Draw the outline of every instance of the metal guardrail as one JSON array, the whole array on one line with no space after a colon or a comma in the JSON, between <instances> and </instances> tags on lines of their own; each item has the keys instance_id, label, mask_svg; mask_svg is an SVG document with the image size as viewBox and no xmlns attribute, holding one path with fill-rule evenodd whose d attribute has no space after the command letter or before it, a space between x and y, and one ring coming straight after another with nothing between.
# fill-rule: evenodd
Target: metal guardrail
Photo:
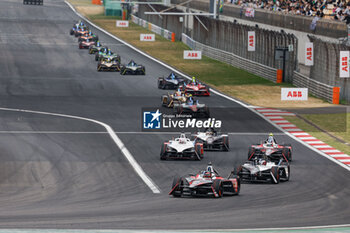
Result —
<instances>
[{"instance_id":1,"label":"metal guardrail","mask_svg":"<svg viewBox=\"0 0 350 233\"><path fill-rule=\"evenodd\" d=\"M328 101L328 102L332 102L333 98L333 86L328 85L317 81L299 73L295 71L294 70L293 79L293 85L297 86L298 87L304 87L309 89L309 93L310 93L317 97L322 98Z\"/></svg>"},{"instance_id":2,"label":"metal guardrail","mask_svg":"<svg viewBox=\"0 0 350 233\"><path fill-rule=\"evenodd\" d=\"M269 80L276 83L276 75L277 69L255 62L225 51L208 46L195 41L189 37L185 34L182 34L182 42L189 46L192 50L201 50L204 55L213 59L218 60L231 65L235 67L240 68L254 74Z\"/></svg>"},{"instance_id":3,"label":"metal guardrail","mask_svg":"<svg viewBox=\"0 0 350 233\"><path fill-rule=\"evenodd\" d=\"M182 42L189 46L192 50L201 50L204 55L209 57L223 62L242 69L259 76L267 79L273 82L276 82L276 75L277 69L263 65L258 63L238 56L234 54L205 45L195 41L189 37L185 34L182 34ZM293 73L293 84L297 87L303 87L308 88L310 93L315 96L326 100L331 103L333 99L333 86L327 85L312 79L299 73L295 71Z\"/></svg>"},{"instance_id":4,"label":"metal guardrail","mask_svg":"<svg viewBox=\"0 0 350 233\"><path fill-rule=\"evenodd\" d=\"M147 21L135 16L136 15L131 15L131 20L136 24L148 29L153 32L169 40L173 39L172 38L172 32L168 30L162 28L154 24L147 22Z\"/></svg>"}]
</instances>

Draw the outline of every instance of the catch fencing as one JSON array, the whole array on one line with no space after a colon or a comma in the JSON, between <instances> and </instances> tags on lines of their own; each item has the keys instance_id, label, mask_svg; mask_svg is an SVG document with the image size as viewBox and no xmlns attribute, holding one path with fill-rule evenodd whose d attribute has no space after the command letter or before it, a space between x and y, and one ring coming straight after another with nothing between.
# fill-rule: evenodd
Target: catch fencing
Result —
<instances>
[{"instance_id":1,"label":"catch fencing","mask_svg":"<svg viewBox=\"0 0 350 233\"><path fill-rule=\"evenodd\" d=\"M136 15L131 15L131 18L132 22L143 27L148 29L153 32L169 40L173 39L172 38L172 32L168 30L162 28L154 24L147 22L147 21L135 16Z\"/></svg>"},{"instance_id":2,"label":"catch fencing","mask_svg":"<svg viewBox=\"0 0 350 233\"><path fill-rule=\"evenodd\" d=\"M232 22L228 22L202 16L199 16L200 21L209 29L207 31L198 20L194 20L193 24L193 39L208 46L232 53L240 57L277 69L282 69L282 60L275 60L275 56L274 52L276 47L287 47L291 45L293 46L294 50L289 53L289 59L286 63L285 72L285 81L292 83L293 72L297 67L297 45L298 47L297 39L294 35L281 32L277 32L258 28L239 24ZM255 51L248 51L248 31L254 31L256 40L255 45Z\"/></svg>"},{"instance_id":3,"label":"catch fencing","mask_svg":"<svg viewBox=\"0 0 350 233\"><path fill-rule=\"evenodd\" d=\"M198 50L202 51L202 54L213 59L229 64L235 67L240 68L249 72L257 75L267 79L274 82L276 81L276 75L277 69L255 62L248 59L243 58L232 53L211 47L195 41L185 34L182 34L182 42L189 46L192 50Z\"/></svg>"},{"instance_id":4,"label":"catch fencing","mask_svg":"<svg viewBox=\"0 0 350 233\"><path fill-rule=\"evenodd\" d=\"M345 101L350 102L350 83L349 78L339 78L339 63L340 51L349 51L350 47L343 44L339 44L327 42L318 39L313 36L309 36L311 42L313 42L314 50L314 64L311 68L310 73L310 79L326 84L330 86L335 86L340 87L340 99L347 100Z\"/></svg>"}]
</instances>

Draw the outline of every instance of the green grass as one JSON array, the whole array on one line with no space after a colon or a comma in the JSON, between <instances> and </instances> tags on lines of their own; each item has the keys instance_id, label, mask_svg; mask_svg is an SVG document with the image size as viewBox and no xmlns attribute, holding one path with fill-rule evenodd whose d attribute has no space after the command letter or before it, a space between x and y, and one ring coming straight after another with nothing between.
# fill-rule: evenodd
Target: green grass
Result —
<instances>
[{"instance_id":1,"label":"green grass","mask_svg":"<svg viewBox=\"0 0 350 233\"><path fill-rule=\"evenodd\" d=\"M318 139L335 148L347 154L350 154L350 146L340 142L307 123L303 120L299 118L295 117L284 117L285 119L294 124L301 129L306 132ZM335 121L337 120L331 120L333 119L326 116L315 116L316 114L309 114L307 115L301 115L311 121L319 127L324 126L328 127L327 122L333 121L332 122L338 129L344 132L328 132L333 135L340 138L350 143L349 126L347 126L347 131L344 131L342 126ZM347 115L348 122L349 122L350 116ZM338 118L342 116L336 116L335 119L340 119ZM321 114L323 115L327 115L329 114Z\"/></svg>"},{"instance_id":2,"label":"green grass","mask_svg":"<svg viewBox=\"0 0 350 233\"><path fill-rule=\"evenodd\" d=\"M108 20L121 20L122 18L122 16L106 16L103 14L98 14L94 15L89 15L88 17L89 19L94 21L95 20L99 20L103 19Z\"/></svg>"}]
</instances>

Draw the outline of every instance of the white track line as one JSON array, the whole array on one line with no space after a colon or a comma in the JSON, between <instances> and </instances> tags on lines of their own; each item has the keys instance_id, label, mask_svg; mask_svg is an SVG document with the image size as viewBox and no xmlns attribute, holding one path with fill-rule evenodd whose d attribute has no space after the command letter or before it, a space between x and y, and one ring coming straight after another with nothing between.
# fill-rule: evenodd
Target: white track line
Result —
<instances>
[{"instance_id":1,"label":"white track line","mask_svg":"<svg viewBox=\"0 0 350 233\"><path fill-rule=\"evenodd\" d=\"M296 137L290 133L279 126L270 121L269 119L280 118L282 116L265 116L257 111L250 105L245 104L231 97L221 93L211 88L210 89L211 92L224 98L232 101L250 110L261 117L274 126L283 132L290 137L302 144L306 147L324 157L339 165L349 171L350 171L350 167L346 165L326 154L320 151ZM77 15L102 32L110 36L116 40L122 43L144 56L152 60L177 73L181 75L189 80L192 78L178 70L155 58L147 54L128 43L124 41L105 30L96 25L77 12L71 4L65 0L65 2Z\"/></svg>"},{"instance_id":2,"label":"white track line","mask_svg":"<svg viewBox=\"0 0 350 233\"><path fill-rule=\"evenodd\" d=\"M160 190L147 174L145 173L141 167L137 162L132 155L125 146L121 140L113 130L110 126L105 123L93 119L76 116L64 114L52 113L47 112L37 111L18 109L4 108L0 108L0 110L7 111L19 112L30 113L46 115L62 117L80 120L82 120L94 123L104 127L112 139L121 151L123 154L135 171L149 188L151 189L153 193L160 193Z\"/></svg>"}]
</instances>

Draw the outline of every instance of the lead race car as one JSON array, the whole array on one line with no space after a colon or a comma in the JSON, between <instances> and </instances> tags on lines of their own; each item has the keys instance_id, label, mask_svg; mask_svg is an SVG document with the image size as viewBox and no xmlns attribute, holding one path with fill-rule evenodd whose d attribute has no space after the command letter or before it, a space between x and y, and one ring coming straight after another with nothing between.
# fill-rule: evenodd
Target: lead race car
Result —
<instances>
[{"instance_id":1,"label":"lead race car","mask_svg":"<svg viewBox=\"0 0 350 233\"><path fill-rule=\"evenodd\" d=\"M260 155L264 154L268 155L271 159L275 161L279 161L281 157L282 158L287 161L291 162L292 160L292 148L291 144L283 144L279 145L275 139L272 133L271 132L268 138L268 139L263 142L259 144L255 144L250 146L248 152L248 160L251 160L255 158L255 157L259 157Z\"/></svg>"},{"instance_id":2,"label":"lead race car","mask_svg":"<svg viewBox=\"0 0 350 233\"><path fill-rule=\"evenodd\" d=\"M289 181L290 177L290 166L288 162L281 158L278 163L273 161L275 160L271 160L271 156L263 155L259 158L255 157L253 160L249 161L238 167L236 171L236 175L239 176L242 181L255 182L270 182L273 184L277 184L281 181Z\"/></svg>"},{"instance_id":3,"label":"lead race car","mask_svg":"<svg viewBox=\"0 0 350 233\"><path fill-rule=\"evenodd\" d=\"M197 142L203 143L203 146L204 150L209 150L207 151L213 150L228 151L229 149L229 138L227 134L219 134L216 130L212 128L208 128L205 132L197 132L197 133L193 135L195 139L196 143Z\"/></svg>"},{"instance_id":4,"label":"lead race car","mask_svg":"<svg viewBox=\"0 0 350 233\"><path fill-rule=\"evenodd\" d=\"M112 58L106 57L108 58L104 58L98 62L97 67L97 71L120 71L120 65L119 61L116 57L111 59Z\"/></svg>"},{"instance_id":5,"label":"lead race car","mask_svg":"<svg viewBox=\"0 0 350 233\"><path fill-rule=\"evenodd\" d=\"M210 96L210 91L209 87L204 84L201 83L196 81L196 80L193 76L192 81L191 81L181 86L181 89L186 93L192 94L194 96Z\"/></svg>"},{"instance_id":6,"label":"lead race car","mask_svg":"<svg viewBox=\"0 0 350 233\"><path fill-rule=\"evenodd\" d=\"M123 75L129 74L136 75L145 75L145 67L142 65L137 64L137 63L132 60L126 65L122 65L120 69L120 74Z\"/></svg>"},{"instance_id":7,"label":"lead race car","mask_svg":"<svg viewBox=\"0 0 350 233\"><path fill-rule=\"evenodd\" d=\"M209 118L210 116L210 114L209 107L204 104L200 104L198 100L196 100L194 101L192 97L189 97L186 101L185 103L181 103L177 108L175 108L176 113L182 115L191 115L192 117L203 118Z\"/></svg>"},{"instance_id":8,"label":"lead race car","mask_svg":"<svg viewBox=\"0 0 350 233\"><path fill-rule=\"evenodd\" d=\"M181 134L180 137L164 142L162 145L160 153L160 159L162 160L166 160L167 158L178 159L190 159L201 160L203 157L203 144L192 141L188 138L187 138L185 134Z\"/></svg>"},{"instance_id":9,"label":"lead race car","mask_svg":"<svg viewBox=\"0 0 350 233\"><path fill-rule=\"evenodd\" d=\"M183 77L179 76L172 72L168 77L159 77L158 80L158 88L161 89L176 89L181 85L183 84L185 80Z\"/></svg>"},{"instance_id":10,"label":"lead race car","mask_svg":"<svg viewBox=\"0 0 350 233\"><path fill-rule=\"evenodd\" d=\"M225 195L239 195L241 186L239 177L232 173L226 178L221 177L218 173L213 167L211 163L209 163L205 171L201 171L195 175L191 174L181 177L176 176L173 180L172 188L169 194L175 197L194 196L199 196L214 197L219 198Z\"/></svg>"}]
</instances>

